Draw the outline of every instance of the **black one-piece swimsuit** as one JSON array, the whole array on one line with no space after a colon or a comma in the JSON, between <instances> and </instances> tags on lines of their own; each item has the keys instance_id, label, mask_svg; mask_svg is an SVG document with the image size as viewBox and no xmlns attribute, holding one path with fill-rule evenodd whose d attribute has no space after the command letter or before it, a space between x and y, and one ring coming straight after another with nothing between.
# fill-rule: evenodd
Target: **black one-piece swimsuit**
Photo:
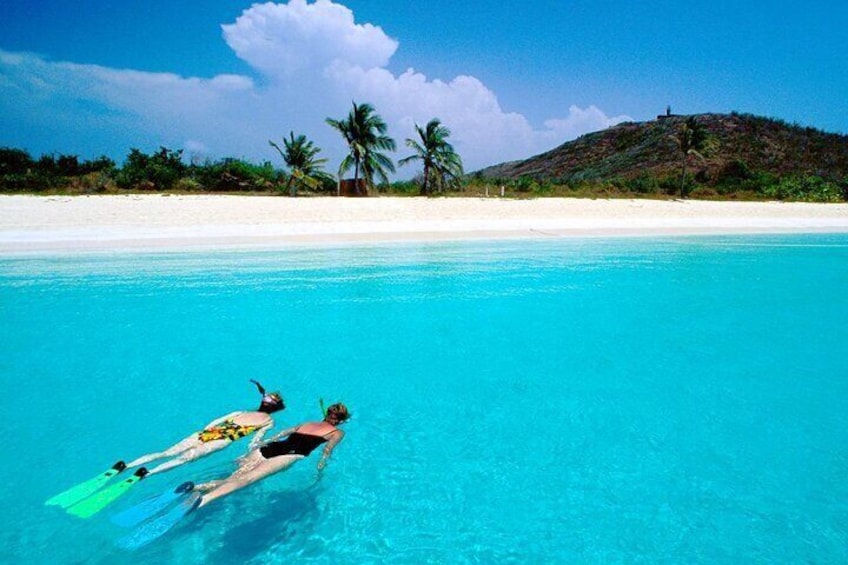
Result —
<instances>
[{"instance_id":1,"label":"black one-piece swimsuit","mask_svg":"<svg viewBox=\"0 0 848 565\"><path fill-rule=\"evenodd\" d=\"M322 444L328 441L325 437L295 432L282 440L274 441L260 448L260 452L265 459L269 459L275 457L283 455L298 455L307 456L318 447Z\"/></svg>"}]
</instances>

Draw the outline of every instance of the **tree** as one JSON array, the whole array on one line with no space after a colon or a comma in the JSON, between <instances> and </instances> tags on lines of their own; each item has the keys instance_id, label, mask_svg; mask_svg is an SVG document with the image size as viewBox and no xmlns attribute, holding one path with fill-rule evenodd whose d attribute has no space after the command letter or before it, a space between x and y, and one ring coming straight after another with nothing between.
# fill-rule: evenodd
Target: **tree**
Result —
<instances>
[{"instance_id":1,"label":"tree","mask_svg":"<svg viewBox=\"0 0 848 565\"><path fill-rule=\"evenodd\" d=\"M161 146L158 152L148 155L135 148L132 148L118 176L117 181L119 185L125 188L141 187L147 185L156 190L168 190L184 175L186 168L182 161L182 150L171 150Z\"/></svg>"},{"instance_id":2,"label":"tree","mask_svg":"<svg viewBox=\"0 0 848 565\"><path fill-rule=\"evenodd\" d=\"M694 155L701 159L704 158L702 154L706 146L708 137L707 132L704 126L698 122L694 116L690 116L683 125L675 138L681 154L681 161L682 167L680 189L680 194L681 198L685 198L686 169L689 156Z\"/></svg>"},{"instance_id":3,"label":"tree","mask_svg":"<svg viewBox=\"0 0 848 565\"><path fill-rule=\"evenodd\" d=\"M269 139L269 144L279 152L285 164L290 170L290 175L285 190L289 190L292 197L296 196L298 184L304 184L314 189L330 176L321 170L327 159L316 157L321 150L303 135L295 136L293 130L288 138L283 138L284 151L274 142Z\"/></svg>"},{"instance_id":4,"label":"tree","mask_svg":"<svg viewBox=\"0 0 848 565\"><path fill-rule=\"evenodd\" d=\"M366 103L358 105L353 101L353 108L346 118L339 120L327 118L326 123L338 131L345 140L349 148L349 154L343 159L338 174L340 179L349 169L354 168L354 184L358 194L359 190L358 180L361 172L368 186L372 186L375 176L384 182L388 182L387 171L394 172L395 168L393 162L381 151L395 151L396 147L395 141L386 135L387 127L384 121L370 104Z\"/></svg>"},{"instance_id":5,"label":"tree","mask_svg":"<svg viewBox=\"0 0 848 565\"><path fill-rule=\"evenodd\" d=\"M461 159L447 139L450 135L450 130L441 124L440 120L434 118L422 129L417 123L415 127L421 142L408 138L404 141L408 147L414 150L415 154L400 160L398 164L402 166L415 161L421 161L423 165L423 178L420 195L429 195L433 190L433 183L438 187L444 186L446 180L457 179L464 173Z\"/></svg>"}]
</instances>

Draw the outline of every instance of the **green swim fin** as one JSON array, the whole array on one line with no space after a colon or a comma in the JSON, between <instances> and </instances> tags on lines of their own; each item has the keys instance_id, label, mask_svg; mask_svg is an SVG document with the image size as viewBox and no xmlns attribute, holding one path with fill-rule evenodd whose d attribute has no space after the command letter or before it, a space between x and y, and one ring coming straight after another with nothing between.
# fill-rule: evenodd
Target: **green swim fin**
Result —
<instances>
[{"instance_id":1,"label":"green swim fin","mask_svg":"<svg viewBox=\"0 0 848 565\"><path fill-rule=\"evenodd\" d=\"M101 510L128 491L130 487L145 477L148 473L147 469L143 467L137 470L133 475L122 481L111 485L97 492L91 496L72 506L67 511L71 514L83 518L88 518L95 514Z\"/></svg>"},{"instance_id":2,"label":"green swim fin","mask_svg":"<svg viewBox=\"0 0 848 565\"><path fill-rule=\"evenodd\" d=\"M97 491L113 477L125 469L127 465L122 461L117 461L111 468L95 477L77 485L65 491L54 496L46 501L45 505L67 508L87 497Z\"/></svg>"}]
</instances>

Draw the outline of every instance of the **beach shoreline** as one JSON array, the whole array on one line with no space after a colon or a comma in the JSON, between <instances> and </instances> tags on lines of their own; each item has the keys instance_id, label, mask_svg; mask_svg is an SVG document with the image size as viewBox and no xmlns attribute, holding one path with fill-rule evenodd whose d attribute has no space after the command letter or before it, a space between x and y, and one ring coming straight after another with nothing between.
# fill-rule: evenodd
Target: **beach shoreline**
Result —
<instances>
[{"instance_id":1,"label":"beach shoreline","mask_svg":"<svg viewBox=\"0 0 848 565\"><path fill-rule=\"evenodd\" d=\"M451 198L374 197L368 198L291 198L266 196L198 195L129 195L59 196L0 195L0 254L192 250L481 239L516 239L791 233L848 233L848 204L822 204L767 202L723 202L686 200L592 199L544 198L523 200L479 197Z\"/></svg>"}]
</instances>

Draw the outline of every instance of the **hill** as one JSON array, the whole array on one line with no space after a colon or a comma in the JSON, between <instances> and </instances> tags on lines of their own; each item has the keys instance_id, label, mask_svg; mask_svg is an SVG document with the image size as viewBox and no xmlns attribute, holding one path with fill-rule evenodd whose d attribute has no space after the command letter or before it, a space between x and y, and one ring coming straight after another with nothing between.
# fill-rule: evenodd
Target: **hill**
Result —
<instances>
[{"instance_id":1,"label":"hill","mask_svg":"<svg viewBox=\"0 0 848 565\"><path fill-rule=\"evenodd\" d=\"M848 181L848 136L788 124L783 121L755 116L734 113L730 114L701 114L692 116L708 133L708 145L701 158L690 156L686 168L693 176L692 182L697 186L732 187L736 189L747 181L776 182L788 177L803 178L815 177L822 181L844 187ZM593 183L622 183L637 185L646 179L674 186L673 178L680 179L681 155L676 138L689 116L669 115L652 121L637 123L629 122L583 136L547 152L522 161L509 162L483 169L474 175L478 178L493 180L514 181L523 177L562 184Z\"/></svg>"}]
</instances>

